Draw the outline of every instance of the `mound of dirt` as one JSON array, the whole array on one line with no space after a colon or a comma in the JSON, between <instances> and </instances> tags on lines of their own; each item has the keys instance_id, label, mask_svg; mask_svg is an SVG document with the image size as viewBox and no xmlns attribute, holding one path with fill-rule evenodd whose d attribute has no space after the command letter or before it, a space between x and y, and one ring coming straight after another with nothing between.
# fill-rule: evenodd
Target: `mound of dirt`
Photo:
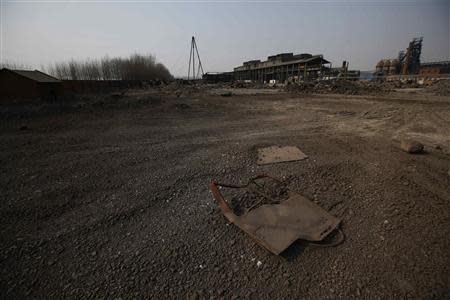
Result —
<instances>
[{"instance_id":1,"label":"mound of dirt","mask_svg":"<svg viewBox=\"0 0 450 300\"><path fill-rule=\"evenodd\" d=\"M303 93L307 94L310 93L315 93L324 94L328 93L339 94L355 95L364 94L376 94L389 92L391 89L384 84L373 82L356 81L340 80L331 80L329 81L314 81L308 82L292 83L286 86L287 90L292 92Z\"/></svg>"}]
</instances>

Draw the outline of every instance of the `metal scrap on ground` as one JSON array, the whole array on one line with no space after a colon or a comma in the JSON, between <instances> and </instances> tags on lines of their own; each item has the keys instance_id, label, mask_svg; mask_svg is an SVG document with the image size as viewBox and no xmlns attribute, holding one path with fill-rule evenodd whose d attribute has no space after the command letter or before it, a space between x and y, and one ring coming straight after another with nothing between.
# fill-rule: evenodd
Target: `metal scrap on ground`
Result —
<instances>
[{"instance_id":1,"label":"metal scrap on ground","mask_svg":"<svg viewBox=\"0 0 450 300\"><path fill-rule=\"evenodd\" d=\"M423 153L424 151L424 146L422 143L412 140L402 140L400 146L400 147L402 150L411 154Z\"/></svg>"},{"instance_id":2,"label":"metal scrap on ground","mask_svg":"<svg viewBox=\"0 0 450 300\"><path fill-rule=\"evenodd\" d=\"M294 161L306 159L308 156L303 153L298 147L292 146L283 146L285 147L277 146L269 146L271 147L262 148L258 149L258 157L257 164L262 165L283 162Z\"/></svg>"},{"instance_id":3,"label":"metal scrap on ground","mask_svg":"<svg viewBox=\"0 0 450 300\"><path fill-rule=\"evenodd\" d=\"M267 175L259 175L249 180L247 184L239 186L237 185L221 184L214 181L210 183L210 188L222 211L226 218L248 234L261 245L273 253L277 255L282 252L298 239L316 242L322 241L326 237L338 227L340 220L330 214L319 206L298 193L289 190L287 199L277 204L265 204L258 207L250 209L243 215L236 215L217 187L240 188L247 188L256 183L256 179L269 178L273 180L280 181ZM342 239L333 244L329 244L329 246L335 246L344 240Z\"/></svg>"}]
</instances>

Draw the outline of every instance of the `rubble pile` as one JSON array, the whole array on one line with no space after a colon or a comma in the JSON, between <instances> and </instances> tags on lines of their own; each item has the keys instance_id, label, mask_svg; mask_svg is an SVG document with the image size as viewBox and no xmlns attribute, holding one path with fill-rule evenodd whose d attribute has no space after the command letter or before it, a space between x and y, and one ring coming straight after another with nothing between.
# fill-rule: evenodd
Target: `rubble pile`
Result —
<instances>
[{"instance_id":1,"label":"rubble pile","mask_svg":"<svg viewBox=\"0 0 450 300\"><path fill-rule=\"evenodd\" d=\"M159 90L161 91L170 94L174 94L178 97L182 96L186 96L200 93L201 92L205 89L205 86L201 84L197 84L187 83L180 81L174 81L164 86Z\"/></svg>"},{"instance_id":2,"label":"rubble pile","mask_svg":"<svg viewBox=\"0 0 450 300\"><path fill-rule=\"evenodd\" d=\"M391 81L378 83L393 89L408 88L419 88L423 85L419 84L416 80L393 80Z\"/></svg>"},{"instance_id":3,"label":"rubble pile","mask_svg":"<svg viewBox=\"0 0 450 300\"><path fill-rule=\"evenodd\" d=\"M449 96L450 94L450 80L439 80L431 86L430 85L430 90L436 94L438 95L445 96Z\"/></svg>"},{"instance_id":4,"label":"rubble pile","mask_svg":"<svg viewBox=\"0 0 450 300\"><path fill-rule=\"evenodd\" d=\"M373 82L358 81L338 80L331 80L329 81L316 81L293 83L291 83L285 87L288 91L300 93L311 93L324 94L328 93L335 94L345 94L349 95L370 94L376 94L388 92L392 89L384 84Z\"/></svg>"},{"instance_id":5,"label":"rubble pile","mask_svg":"<svg viewBox=\"0 0 450 300\"><path fill-rule=\"evenodd\" d=\"M230 83L229 82L229 87L234 88L264 88L264 86L262 83L258 82L249 82L235 81Z\"/></svg>"}]
</instances>

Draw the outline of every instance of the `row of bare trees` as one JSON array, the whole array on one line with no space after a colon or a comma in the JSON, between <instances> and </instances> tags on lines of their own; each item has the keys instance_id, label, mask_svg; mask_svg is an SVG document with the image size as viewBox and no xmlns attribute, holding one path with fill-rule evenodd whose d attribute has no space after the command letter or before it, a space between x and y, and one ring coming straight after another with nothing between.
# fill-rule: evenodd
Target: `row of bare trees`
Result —
<instances>
[{"instance_id":1,"label":"row of bare trees","mask_svg":"<svg viewBox=\"0 0 450 300\"><path fill-rule=\"evenodd\" d=\"M115 57L113 58L105 57L101 59L90 59L83 61L72 60L67 62L59 62L42 69L53 76L63 80L151 80L155 79L164 80L170 80L174 78L163 64L157 62L154 56L147 55L134 54L127 58ZM13 69L30 69L21 65L10 63L3 63L2 67Z\"/></svg>"},{"instance_id":2,"label":"row of bare trees","mask_svg":"<svg viewBox=\"0 0 450 300\"><path fill-rule=\"evenodd\" d=\"M0 69L7 68L7 69L16 70L30 70L32 69L31 66L24 64L19 63L11 61L4 61L0 62Z\"/></svg>"},{"instance_id":3,"label":"row of bare trees","mask_svg":"<svg viewBox=\"0 0 450 300\"><path fill-rule=\"evenodd\" d=\"M169 80L173 78L167 68L162 64L157 62L153 56L147 55L134 54L127 58L122 58L118 57L112 58L106 57L99 60L94 60L78 61L72 60L68 62L63 62L57 63L49 67L47 72L60 79L67 80L151 80L156 79L165 80Z\"/></svg>"}]
</instances>

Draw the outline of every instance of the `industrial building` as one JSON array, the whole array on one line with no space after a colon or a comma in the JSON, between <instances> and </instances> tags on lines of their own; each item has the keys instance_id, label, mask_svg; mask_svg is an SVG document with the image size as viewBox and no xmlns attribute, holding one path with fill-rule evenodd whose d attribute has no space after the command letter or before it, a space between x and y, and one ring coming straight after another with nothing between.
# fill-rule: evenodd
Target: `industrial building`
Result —
<instances>
[{"instance_id":1,"label":"industrial building","mask_svg":"<svg viewBox=\"0 0 450 300\"><path fill-rule=\"evenodd\" d=\"M423 39L422 37L412 39L406 51L400 51L397 59L383 59L378 62L376 66L376 70L374 74L377 77L382 77L386 76L390 78L395 78L399 75L412 75L422 77L430 77L450 74L450 61L442 61L421 63L421 54Z\"/></svg>"},{"instance_id":2,"label":"industrial building","mask_svg":"<svg viewBox=\"0 0 450 300\"><path fill-rule=\"evenodd\" d=\"M432 76L446 74L450 74L450 61L440 61L438 62L432 62L422 63L420 67L420 71L419 74L425 76Z\"/></svg>"},{"instance_id":3,"label":"industrial building","mask_svg":"<svg viewBox=\"0 0 450 300\"><path fill-rule=\"evenodd\" d=\"M283 82L289 79L317 78L326 70L331 69L331 63L322 57L324 55L299 54L295 55L292 53L283 53L275 55L269 56L266 61L254 60L244 62L242 66L234 68L234 80L247 80L264 82L268 82L272 80Z\"/></svg>"},{"instance_id":4,"label":"industrial building","mask_svg":"<svg viewBox=\"0 0 450 300\"><path fill-rule=\"evenodd\" d=\"M32 98L53 98L62 93L62 84L60 80L37 70L32 71L30 70L12 70L4 68L0 71L0 99L14 99L19 98L23 99Z\"/></svg>"},{"instance_id":5,"label":"industrial building","mask_svg":"<svg viewBox=\"0 0 450 300\"><path fill-rule=\"evenodd\" d=\"M374 74L377 77L393 75L414 75L419 73L421 66L420 60L422 48L423 38L422 37L418 38L413 38L410 43L406 51L402 50L399 53L397 59L383 59L378 62L376 66L376 70Z\"/></svg>"}]
</instances>

